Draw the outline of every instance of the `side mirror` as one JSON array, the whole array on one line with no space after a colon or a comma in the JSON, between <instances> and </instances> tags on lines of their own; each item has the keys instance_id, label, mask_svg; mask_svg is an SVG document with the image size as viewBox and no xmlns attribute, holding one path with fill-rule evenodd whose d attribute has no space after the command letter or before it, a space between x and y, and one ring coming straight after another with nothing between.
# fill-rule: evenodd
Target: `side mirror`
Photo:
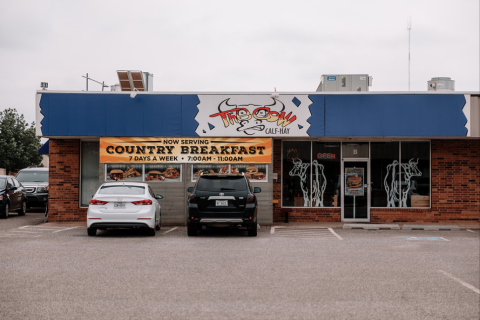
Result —
<instances>
[{"instance_id":1,"label":"side mirror","mask_svg":"<svg viewBox=\"0 0 480 320\"><path fill-rule=\"evenodd\" d=\"M163 196L159 194L158 193L155 197L155 199L160 199L158 200L163 199Z\"/></svg>"},{"instance_id":2,"label":"side mirror","mask_svg":"<svg viewBox=\"0 0 480 320\"><path fill-rule=\"evenodd\" d=\"M257 187L254 187L254 193L260 193L261 192L261 188Z\"/></svg>"},{"instance_id":3,"label":"side mirror","mask_svg":"<svg viewBox=\"0 0 480 320\"><path fill-rule=\"evenodd\" d=\"M187 191L190 193L192 193L194 189L194 187L188 187Z\"/></svg>"},{"instance_id":4,"label":"side mirror","mask_svg":"<svg viewBox=\"0 0 480 320\"><path fill-rule=\"evenodd\" d=\"M17 190L17 187L12 185L10 188L10 190Z\"/></svg>"}]
</instances>

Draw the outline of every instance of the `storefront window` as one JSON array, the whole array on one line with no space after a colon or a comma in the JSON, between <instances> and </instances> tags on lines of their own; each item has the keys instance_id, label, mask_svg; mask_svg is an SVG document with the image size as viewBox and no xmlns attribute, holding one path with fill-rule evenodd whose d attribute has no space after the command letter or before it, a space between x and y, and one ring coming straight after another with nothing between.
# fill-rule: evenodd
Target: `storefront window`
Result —
<instances>
[{"instance_id":1,"label":"storefront window","mask_svg":"<svg viewBox=\"0 0 480 320\"><path fill-rule=\"evenodd\" d=\"M95 194L99 186L99 142L95 141L81 141L81 192L80 207L87 207L94 194Z\"/></svg>"},{"instance_id":2,"label":"storefront window","mask_svg":"<svg viewBox=\"0 0 480 320\"><path fill-rule=\"evenodd\" d=\"M401 178L401 207L430 207L430 142L401 142L401 165L402 169Z\"/></svg>"},{"instance_id":3,"label":"storefront window","mask_svg":"<svg viewBox=\"0 0 480 320\"><path fill-rule=\"evenodd\" d=\"M400 178L399 175L399 142L371 142L371 207L399 207L400 202L399 185Z\"/></svg>"},{"instance_id":4,"label":"storefront window","mask_svg":"<svg viewBox=\"0 0 480 320\"><path fill-rule=\"evenodd\" d=\"M282 161L283 165L282 182L282 192L283 196L282 201L282 206L299 207L311 207L310 177L311 175L311 142L289 141L285 141L283 144L283 150Z\"/></svg>"},{"instance_id":5,"label":"storefront window","mask_svg":"<svg viewBox=\"0 0 480 320\"><path fill-rule=\"evenodd\" d=\"M340 168L341 166L340 143L322 142L313 142L312 147L312 200L311 207L338 207L340 199Z\"/></svg>"}]
</instances>

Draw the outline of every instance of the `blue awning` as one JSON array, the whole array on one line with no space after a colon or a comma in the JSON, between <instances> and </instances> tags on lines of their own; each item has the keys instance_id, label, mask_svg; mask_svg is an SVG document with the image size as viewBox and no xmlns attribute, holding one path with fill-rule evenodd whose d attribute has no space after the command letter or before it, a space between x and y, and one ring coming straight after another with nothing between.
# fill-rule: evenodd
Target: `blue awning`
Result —
<instances>
[{"instance_id":1,"label":"blue awning","mask_svg":"<svg viewBox=\"0 0 480 320\"><path fill-rule=\"evenodd\" d=\"M40 148L38 152L40 155L44 155L44 154L48 155L49 153L49 140L47 140L47 142Z\"/></svg>"}]
</instances>

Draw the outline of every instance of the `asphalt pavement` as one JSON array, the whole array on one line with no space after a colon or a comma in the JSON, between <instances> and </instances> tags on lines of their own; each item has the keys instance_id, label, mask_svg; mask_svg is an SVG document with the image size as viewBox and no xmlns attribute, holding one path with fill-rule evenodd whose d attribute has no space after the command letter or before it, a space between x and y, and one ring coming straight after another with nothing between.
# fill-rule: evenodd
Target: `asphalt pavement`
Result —
<instances>
[{"instance_id":1,"label":"asphalt pavement","mask_svg":"<svg viewBox=\"0 0 480 320\"><path fill-rule=\"evenodd\" d=\"M242 319L479 319L480 291L480 239L479 230L444 231L388 230L373 231L299 227L276 229L262 227L255 239L240 230L205 230L196 237L187 237L185 227L162 227L155 237L149 237L141 230L101 230L96 237L88 237L84 225L39 224L34 213L24 216L0 221L0 267L3 272L0 282L0 319Z\"/></svg>"}]
</instances>

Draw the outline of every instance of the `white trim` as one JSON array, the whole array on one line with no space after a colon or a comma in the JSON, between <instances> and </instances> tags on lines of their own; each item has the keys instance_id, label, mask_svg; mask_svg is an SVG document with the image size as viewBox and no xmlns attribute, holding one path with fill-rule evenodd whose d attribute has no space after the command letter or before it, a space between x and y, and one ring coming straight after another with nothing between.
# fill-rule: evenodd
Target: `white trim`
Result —
<instances>
[{"instance_id":1,"label":"white trim","mask_svg":"<svg viewBox=\"0 0 480 320\"><path fill-rule=\"evenodd\" d=\"M401 91L365 91L357 92L358 91L351 92L339 91L333 92L313 91L287 91L285 92L277 92L280 96L285 95L365 95L480 95L480 91ZM234 91L216 92L207 91L203 92L195 91L143 91L141 92L137 92L138 95L160 95L158 94L195 95L271 95L272 91L266 92L247 92L243 91L235 92ZM54 94L116 94L130 95L133 91L80 91L64 90L66 91L58 90L36 90L37 94L47 93Z\"/></svg>"}]
</instances>

